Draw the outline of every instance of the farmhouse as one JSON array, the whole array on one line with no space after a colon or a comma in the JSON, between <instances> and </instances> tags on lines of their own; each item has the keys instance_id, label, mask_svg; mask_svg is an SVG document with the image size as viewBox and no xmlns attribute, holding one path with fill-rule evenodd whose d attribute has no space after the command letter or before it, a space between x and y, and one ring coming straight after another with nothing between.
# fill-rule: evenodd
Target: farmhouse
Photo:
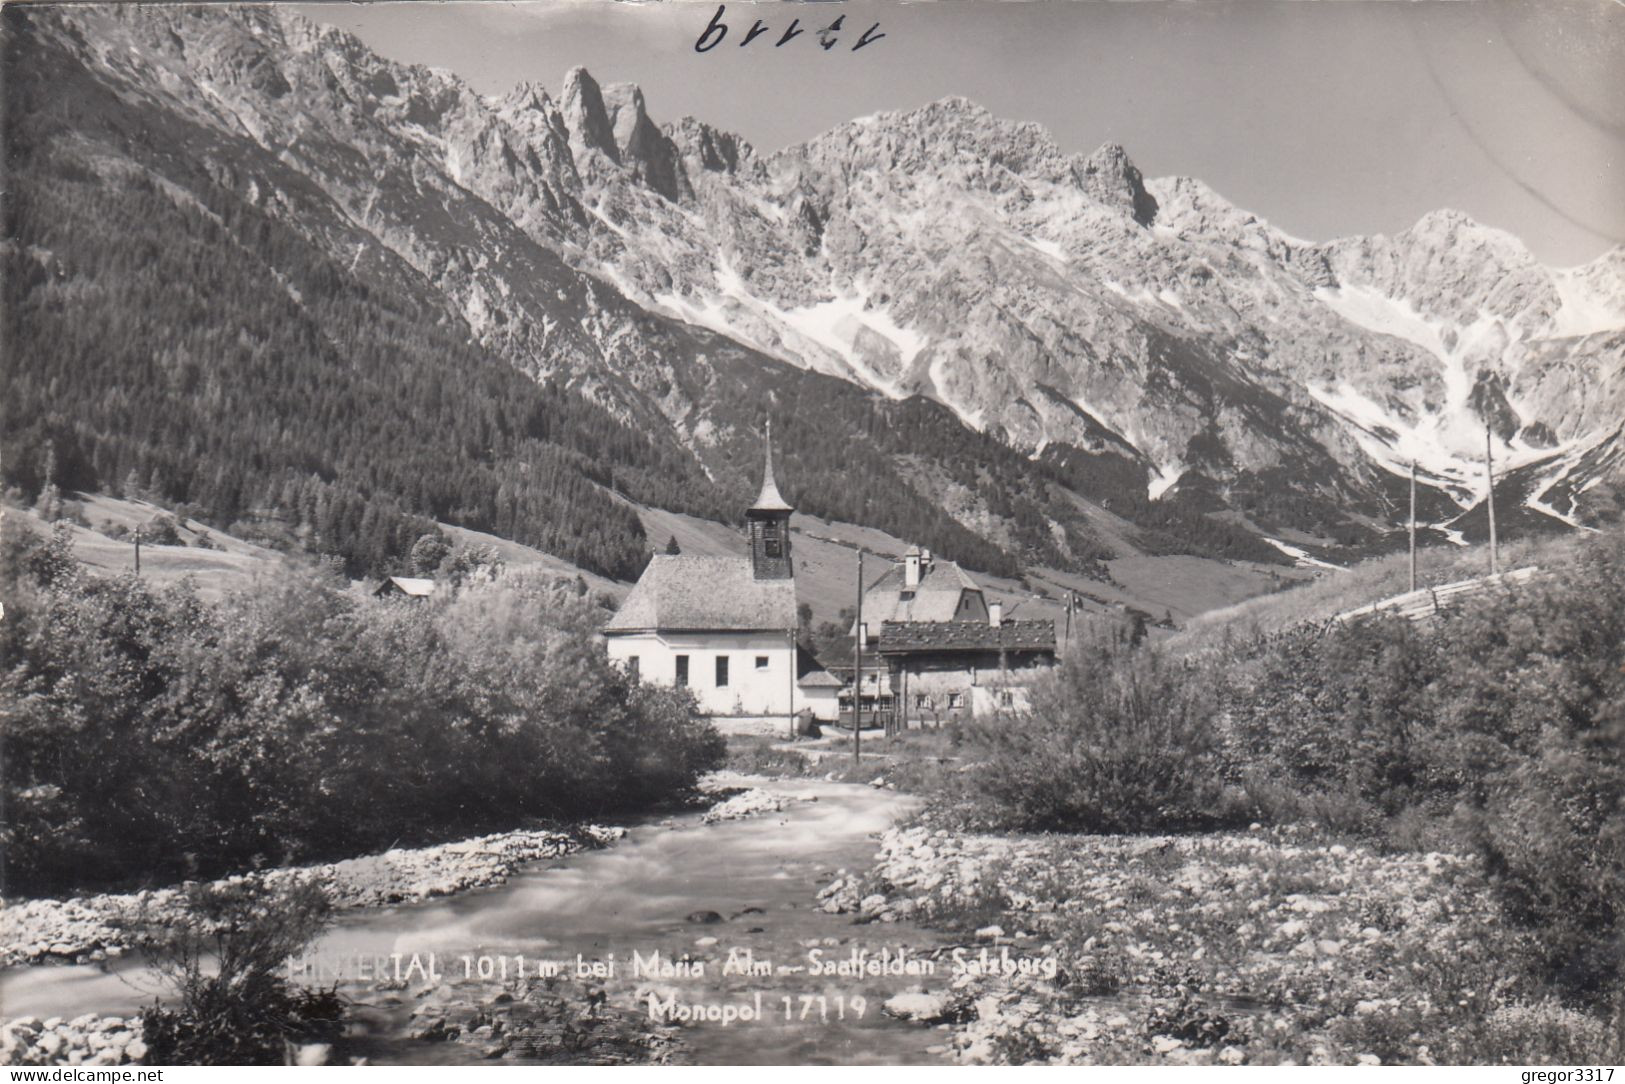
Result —
<instances>
[{"instance_id":1,"label":"farmhouse","mask_svg":"<svg viewBox=\"0 0 1625 1084\"><path fill-rule=\"evenodd\" d=\"M1027 708L1030 681L1055 664L1056 642L1053 620L1020 621L1001 618L999 603L993 603L987 622L884 621L873 649L887 663L888 681L895 707L895 725L941 722Z\"/></svg>"},{"instance_id":2,"label":"farmhouse","mask_svg":"<svg viewBox=\"0 0 1625 1084\"><path fill-rule=\"evenodd\" d=\"M775 481L769 440L761 490L747 513L749 553L741 556L655 555L604 631L609 656L645 681L692 688L703 710L716 715L785 715L805 709L824 719L834 718L836 681L796 645L797 603L789 524L793 509L782 497Z\"/></svg>"},{"instance_id":3,"label":"farmhouse","mask_svg":"<svg viewBox=\"0 0 1625 1084\"><path fill-rule=\"evenodd\" d=\"M1056 638L1053 620L1018 621L1004 618L1000 602L989 602L977 581L954 562L934 560L929 551L915 547L864 591L862 628L854 624L853 634L863 638L865 658L862 692L863 722L895 726L938 723L1006 710L1023 710L1027 704L1027 684L1056 661ZM850 719L850 688L843 693L843 713Z\"/></svg>"}]
</instances>

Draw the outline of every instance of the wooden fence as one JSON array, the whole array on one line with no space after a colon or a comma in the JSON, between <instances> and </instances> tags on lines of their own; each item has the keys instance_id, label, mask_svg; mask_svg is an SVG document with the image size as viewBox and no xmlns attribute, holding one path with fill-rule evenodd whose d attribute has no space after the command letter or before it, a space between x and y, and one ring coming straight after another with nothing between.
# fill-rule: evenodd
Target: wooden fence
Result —
<instances>
[{"instance_id":1,"label":"wooden fence","mask_svg":"<svg viewBox=\"0 0 1625 1084\"><path fill-rule=\"evenodd\" d=\"M1379 614L1395 614L1413 621L1425 620L1458 603L1489 588L1527 582L1540 574L1540 568L1532 566L1501 574L1465 580L1397 595L1371 604L1337 614L1331 618L1329 624L1340 624Z\"/></svg>"}]
</instances>

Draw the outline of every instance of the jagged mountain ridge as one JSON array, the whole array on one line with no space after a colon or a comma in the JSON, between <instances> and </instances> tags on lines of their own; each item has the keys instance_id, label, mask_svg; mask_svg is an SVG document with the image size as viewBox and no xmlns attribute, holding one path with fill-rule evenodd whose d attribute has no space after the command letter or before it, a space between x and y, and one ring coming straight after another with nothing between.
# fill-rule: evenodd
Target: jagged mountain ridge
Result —
<instances>
[{"instance_id":1,"label":"jagged mountain ridge","mask_svg":"<svg viewBox=\"0 0 1625 1084\"><path fill-rule=\"evenodd\" d=\"M1038 451L1053 442L1094 448L1112 434L1148 462L1154 492L1170 487L1188 469L1231 482L1234 474L1290 467L1349 495L1378 467L1397 473L1410 460L1464 507L1482 494L1483 425L1491 426L1501 467L1547 467L1552 481L1616 437L1625 414L1625 304L1619 248L1579 269L1542 268L1517 239L1450 211L1434 212L1398 235L1308 243L1287 236L1187 177L1144 181L1121 148L1110 144L1087 156L1062 154L1038 126L1001 121L960 98L862 120L814 139L676 200L678 216L697 212L701 223L673 222L660 204L613 180L597 189L599 209L616 229L590 255L634 297L782 356L846 375L890 395L930 394L977 428L994 427L1015 446ZM568 76L566 99L586 75Z\"/></svg>"},{"instance_id":2,"label":"jagged mountain ridge","mask_svg":"<svg viewBox=\"0 0 1625 1084\"><path fill-rule=\"evenodd\" d=\"M891 395L930 394L979 428L993 425L1016 446L1037 450L1054 441L1099 449L1103 439L1148 461L1153 492L1167 489L1191 466L1203 473L1288 467L1330 481L1350 462L1399 472L1411 460L1462 507L1482 495L1481 425L1493 427L1503 465L1543 471L1547 491L1616 448L1625 405L1625 303L1619 248L1579 269L1541 268L1517 239L1450 211L1434 212L1397 236L1306 243L1281 233L1189 178L1144 181L1121 147L1108 144L1089 156L1063 155L1037 125L1004 123L962 98L858 121L760 162L734 139L725 157L708 152L722 137L689 118L653 139L640 91L623 85L600 92L583 70L567 74L558 114L590 168L586 188L609 231L589 240L587 260L637 299L795 362L844 375ZM1220 396L1159 361L1160 332L1200 342L1242 385ZM500 108L516 125L552 104L533 90ZM1229 464L1188 454L1216 429ZM1174 393L1148 403L1143 391L1160 376ZM1030 308L1045 322L1039 333L1021 314ZM1297 425L1319 448L1290 439Z\"/></svg>"},{"instance_id":3,"label":"jagged mountain ridge","mask_svg":"<svg viewBox=\"0 0 1625 1084\"><path fill-rule=\"evenodd\" d=\"M516 131L533 115L558 117L533 147L569 142L591 214L583 261L645 304L723 332L784 359L848 377L892 396L927 394L1021 448L1109 446L1144 457L1153 493L1167 489L1189 468L1206 475L1291 469L1322 480L1344 497L1370 483L1372 468L1398 472L1410 461L1465 508L1482 494L1482 427L1492 427L1503 468L1545 469L1545 489L1616 441L1625 408L1625 304L1619 248L1576 270L1542 268L1517 239L1449 210L1433 212L1399 235L1309 243L1287 236L1188 177L1145 181L1120 146L1065 156L1037 125L1002 122L963 98L856 121L763 160L732 139L725 158L710 151L723 137L691 119L655 132L636 87L599 88L580 69L568 73L558 106L532 89L498 107ZM1167 348L1170 335L1196 358L1174 364Z\"/></svg>"},{"instance_id":4,"label":"jagged mountain ridge","mask_svg":"<svg viewBox=\"0 0 1625 1084\"><path fill-rule=\"evenodd\" d=\"M1445 213L1397 236L1311 244L1290 239L1190 179L1144 181L1120 147L1067 156L1035 125L999 121L962 98L855 121L765 159L737 138L690 119L656 126L635 86L599 87L584 70L571 71L557 100L535 86L484 99L449 74L385 62L348 36L275 9L162 13L84 9L61 17L64 45L133 93L271 152L290 174L276 184L225 175L220 181L327 236L323 243L387 277L401 260L446 299L475 336L536 376L564 374L642 425L671 425L713 470L725 470L740 417L718 406L719 383L756 374L763 354L900 398L922 394L1041 463L1075 449L1113 456L1139 472L1148 497L1180 495L1238 509L1269 527L1322 529L1348 507L1367 528L1381 515L1393 469L1410 457L1462 506L1476 499L1475 419L1493 421L1505 455L1517 456L1572 517L1581 486L1618 472L1622 385L1619 251L1569 274L1541 270L1515 241ZM985 523L987 503L974 495L953 511L962 522ZM299 182L313 186L343 214L325 223Z\"/></svg>"}]
</instances>

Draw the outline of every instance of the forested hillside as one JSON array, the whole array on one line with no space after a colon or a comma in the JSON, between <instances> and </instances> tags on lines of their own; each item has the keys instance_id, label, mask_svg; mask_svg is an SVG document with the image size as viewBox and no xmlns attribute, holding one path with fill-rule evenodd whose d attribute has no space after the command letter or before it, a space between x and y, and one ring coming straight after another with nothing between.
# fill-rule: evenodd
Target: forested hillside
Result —
<instances>
[{"instance_id":1,"label":"forested hillside","mask_svg":"<svg viewBox=\"0 0 1625 1084\"><path fill-rule=\"evenodd\" d=\"M126 492L188 509L224 530L340 556L353 574L398 570L411 543L437 520L500 534L618 579L635 578L650 548L633 513L607 490L658 507L731 521L757 481L760 424L770 414L779 417L786 488L810 513L876 524L990 571L1014 572L1018 554L967 529L898 477L893 453L935 455L1017 524L1013 548L1064 561L1026 487L1042 500L1042 487L1009 466L1018 456L964 428L933 404L876 402L852 385L751 356L717 336L718 359L735 363L707 419L730 435L714 449L716 483L671 430L618 416L588 398L568 373L534 382L507 359L473 341L467 324L409 268L371 253L347 267L297 224L243 196L205 153L219 138L184 118L113 94L64 56L54 65L26 55L14 19L7 32L8 154L14 193L5 208L5 314L4 482L32 501L43 487Z\"/></svg>"},{"instance_id":2,"label":"forested hillside","mask_svg":"<svg viewBox=\"0 0 1625 1084\"><path fill-rule=\"evenodd\" d=\"M558 383L537 383L475 345L434 299L405 289L379 289L329 258L293 230L202 176L175 151L197 140L182 120L147 111L132 116L88 82L59 95L12 53L7 136L13 190L6 204L4 298L7 326L3 413L5 480L31 499L47 481L68 489L129 489L165 503L190 505L222 528L247 519L249 536L283 528L316 552L341 555L354 573L389 569L436 519L498 533L619 579L637 575L647 548L638 520L604 488L701 515L723 515L723 498L685 449L637 431ZM87 140L114 142L134 159L95 173L72 149ZM136 164L149 155L193 185L187 191Z\"/></svg>"}]
</instances>

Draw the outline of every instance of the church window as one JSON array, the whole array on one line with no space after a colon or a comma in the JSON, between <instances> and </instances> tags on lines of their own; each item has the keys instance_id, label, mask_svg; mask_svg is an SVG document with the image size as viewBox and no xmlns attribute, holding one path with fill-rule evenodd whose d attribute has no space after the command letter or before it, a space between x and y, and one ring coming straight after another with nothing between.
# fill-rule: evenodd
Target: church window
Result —
<instances>
[{"instance_id":1,"label":"church window","mask_svg":"<svg viewBox=\"0 0 1625 1084\"><path fill-rule=\"evenodd\" d=\"M715 660L715 683L717 688L723 688L729 686L729 658L725 656L718 656Z\"/></svg>"},{"instance_id":2,"label":"church window","mask_svg":"<svg viewBox=\"0 0 1625 1084\"><path fill-rule=\"evenodd\" d=\"M769 668L769 656L759 655L755 657L755 669L758 671L767 671Z\"/></svg>"},{"instance_id":3,"label":"church window","mask_svg":"<svg viewBox=\"0 0 1625 1084\"><path fill-rule=\"evenodd\" d=\"M780 557L782 553L782 544L778 522L774 520L769 520L763 523L762 533L765 555L769 557Z\"/></svg>"},{"instance_id":4,"label":"church window","mask_svg":"<svg viewBox=\"0 0 1625 1084\"><path fill-rule=\"evenodd\" d=\"M676 655L675 660L675 684L679 687L687 687L689 683L689 657L685 655Z\"/></svg>"}]
</instances>

